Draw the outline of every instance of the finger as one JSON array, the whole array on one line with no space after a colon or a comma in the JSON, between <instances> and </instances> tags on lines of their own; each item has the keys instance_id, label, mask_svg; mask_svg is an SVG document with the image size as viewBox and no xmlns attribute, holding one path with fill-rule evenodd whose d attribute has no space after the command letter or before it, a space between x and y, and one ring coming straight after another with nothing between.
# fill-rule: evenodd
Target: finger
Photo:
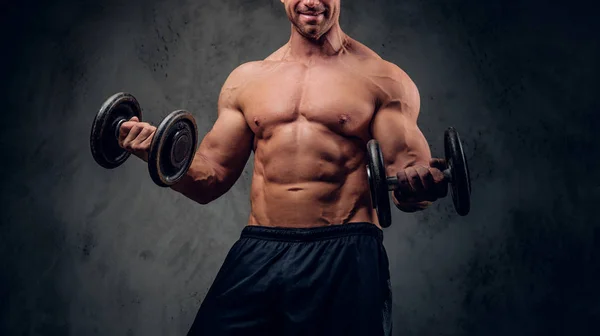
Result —
<instances>
[{"instance_id":1,"label":"finger","mask_svg":"<svg viewBox=\"0 0 600 336\"><path fill-rule=\"evenodd\" d=\"M430 175L429 171L429 167L423 166L416 166L414 168L417 173L418 177L418 184L414 186L417 193L422 193L427 191L427 186L428 188L427 181L428 177L426 176Z\"/></svg>"},{"instance_id":2,"label":"finger","mask_svg":"<svg viewBox=\"0 0 600 336\"><path fill-rule=\"evenodd\" d=\"M122 123L120 129L121 130L129 131L130 130L137 125L141 126L142 127L153 127L150 123L146 122L141 122L136 118L138 117L134 117L129 120Z\"/></svg>"},{"instance_id":3,"label":"finger","mask_svg":"<svg viewBox=\"0 0 600 336\"><path fill-rule=\"evenodd\" d=\"M428 167L421 166L416 168L418 174L421 181L422 189L425 190L429 190L434 184L434 180L432 175L430 171L432 169Z\"/></svg>"},{"instance_id":4,"label":"finger","mask_svg":"<svg viewBox=\"0 0 600 336\"><path fill-rule=\"evenodd\" d=\"M132 150L131 146L133 141L138 135L142 130L142 129L143 128L138 126L139 123L132 127L123 141L123 147L127 150Z\"/></svg>"},{"instance_id":5,"label":"finger","mask_svg":"<svg viewBox=\"0 0 600 336\"><path fill-rule=\"evenodd\" d=\"M131 148L136 151L144 151L148 149L144 145L146 141L153 133L153 132L152 128L148 127L144 127L140 132L137 137L133 140L131 144Z\"/></svg>"},{"instance_id":6,"label":"finger","mask_svg":"<svg viewBox=\"0 0 600 336\"><path fill-rule=\"evenodd\" d=\"M145 139L141 144L142 147L146 149L144 150L149 150L150 147L153 139L154 133L154 131L152 131L152 134Z\"/></svg>"},{"instance_id":7,"label":"finger","mask_svg":"<svg viewBox=\"0 0 600 336\"><path fill-rule=\"evenodd\" d=\"M436 168L431 168L429 169L433 182L432 193L436 199L445 197L447 195L448 187L448 183L446 180L444 173L440 170Z\"/></svg>"},{"instance_id":8,"label":"finger","mask_svg":"<svg viewBox=\"0 0 600 336\"><path fill-rule=\"evenodd\" d=\"M123 142L131 130L138 122L127 121L122 123L119 129L119 139L122 143Z\"/></svg>"},{"instance_id":9,"label":"finger","mask_svg":"<svg viewBox=\"0 0 600 336\"><path fill-rule=\"evenodd\" d=\"M423 185L423 191L421 196L423 200L434 202L437 198L436 188L437 188L435 177L432 171L440 171L432 168L423 167L419 170L419 174Z\"/></svg>"},{"instance_id":10,"label":"finger","mask_svg":"<svg viewBox=\"0 0 600 336\"><path fill-rule=\"evenodd\" d=\"M432 158L430 161L429 165L434 168L436 168L443 171L444 170L448 168L448 165L446 160L445 159L437 158Z\"/></svg>"},{"instance_id":11,"label":"finger","mask_svg":"<svg viewBox=\"0 0 600 336\"><path fill-rule=\"evenodd\" d=\"M421 169L421 167L417 168L418 167L410 167L406 169L405 169L411 189L411 195L415 197L420 196L423 192L424 188L423 187L423 183L418 169Z\"/></svg>"},{"instance_id":12,"label":"finger","mask_svg":"<svg viewBox=\"0 0 600 336\"><path fill-rule=\"evenodd\" d=\"M409 197L412 192L411 186L410 185L407 174L405 170L400 170L402 171L397 172L398 184L398 186L394 192L395 195L398 200L403 200Z\"/></svg>"}]
</instances>

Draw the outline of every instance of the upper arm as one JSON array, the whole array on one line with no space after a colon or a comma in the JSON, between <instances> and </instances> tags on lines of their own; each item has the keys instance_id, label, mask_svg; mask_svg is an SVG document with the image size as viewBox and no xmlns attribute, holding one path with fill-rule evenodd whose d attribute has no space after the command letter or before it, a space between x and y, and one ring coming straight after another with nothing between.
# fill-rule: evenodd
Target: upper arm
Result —
<instances>
[{"instance_id":1,"label":"upper arm","mask_svg":"<svg viewBox=\"0 0 600 336\"><path fill-rule=\"evenodd\" d=\"M218 109L217 118L211 129L205 136L198 149L197 154L214 169L217 179L226 185L232 186L241 174L250 155L253 142L253 133L246 121L238 100L240 90L246 81L251 70L252 64L244 64L233 71L226 80L221 90L218 100Z\"/></svg>"},{"instance_id":2,"label":"upper arm","mask_svg":"<svg viewBox=\"0 0 600 336\"><path fill-rule=\"evenodd\" d=\"M380 85L384 91L380 103L380 107L376 112L371 125L371 131L374 138L379 142L385 162L386 170L388 175L395 175L398 171L417 164L429 165L431 154L429 146L417 124L420 108L420 96L416 86L406 73L396 66L386 62L385 67L386 76L378 76L382 81Z\"/></svg>"}]
</instances>

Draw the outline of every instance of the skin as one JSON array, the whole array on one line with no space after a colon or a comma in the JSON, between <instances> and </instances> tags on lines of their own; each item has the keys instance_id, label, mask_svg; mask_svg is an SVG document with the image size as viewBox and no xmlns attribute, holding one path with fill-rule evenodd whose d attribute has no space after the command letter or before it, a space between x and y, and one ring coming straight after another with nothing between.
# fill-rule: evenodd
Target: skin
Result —
<instances>
[{"instance_id":1,"label":"skin","mask_svg":"<svg viewBox=\"0 0 600 336\"><path fill-rule=\"evenodd\" d=\"M373 138L378 140L383 153L388 176L397 175L401 187L392 193L392 199L397 208L406 212L423 210L440 197L446 196L448 187L441 170L446 168L443 160L432 159L428 144L417 124L420 106L419 93L416 86L406 73L397 66L383 59L367 47L343 33L339 24L340 0L281 0L291 24L291 34L288 42L264 60L242 64L229 75L222 88L218 101L218 119L200 143L189 172L172 189L202 204L208 204L228 191L240 176L250 155L254 151L254 168L250 198L251 208L248 225L287 227L312 227L360 222L379 224L371 203L366 171L366 142ZM120 131L120 145L144 160L156 128L135 118L123 124Z\"/></svg>"}]
</instances>

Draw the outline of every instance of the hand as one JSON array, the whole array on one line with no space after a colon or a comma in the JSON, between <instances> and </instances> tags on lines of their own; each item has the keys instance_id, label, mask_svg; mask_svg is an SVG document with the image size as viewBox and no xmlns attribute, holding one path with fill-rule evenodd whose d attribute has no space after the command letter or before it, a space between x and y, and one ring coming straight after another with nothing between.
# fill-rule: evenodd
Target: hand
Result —
<instances>
[{"instance_id":1,"label":"hand","mask_svg":"<svg viewBox=\"0 0 600 336\"><path fill-rule=\"evenodd\" d=\"M442 171L448 168L445 160L441 159L431 159L429 166L417 165L408 167L397 173L399 186L394 192L394 197L396 200L396 206L402 210L410 212L420 210L438 199L446 196L448 192L448 183Z\"/></svg>"},{"instance_id":2,"label":"hand","mask_svg":"<svg viewBox=\"0 0 600 336\"><path fill-rule=\"evenodd\" d=\"M138 117L134 117L125 122L121 126L119 132L119 145L124 149L147 162L149 149L154 135L156 131L156 127L146 122L140 122Z\"/></svg>"}]
</instances>

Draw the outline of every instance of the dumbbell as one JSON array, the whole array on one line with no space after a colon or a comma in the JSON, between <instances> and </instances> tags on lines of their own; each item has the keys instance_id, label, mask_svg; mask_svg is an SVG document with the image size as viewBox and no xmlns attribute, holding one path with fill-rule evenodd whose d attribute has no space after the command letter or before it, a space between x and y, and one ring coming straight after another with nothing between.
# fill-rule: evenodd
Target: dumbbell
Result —
<instances>
[{"instance_id":1,"label":"dumbbell","mask_svg":"<svg viewBox=\"0 0 600 336\"><path fill-rule=\"evenodd\" d=\"M167 187L176 183L185 175L191 164L196 150L198 133L194 117L188 112L184 110L176 110L162 120L153 137L148 155L148 169L153 182L162 187ZM113 95L106 100L95 117L91 127L90 144L92 154L96 162L101 166L107 169L113 169L123 164L129 157L131 153L119 146L118 138L121 125L135 116L142 122L142 111L136 98L129 93L121 92Z\"/></svg>"},{"instance_id":2,"label":"dumbbell","mask_svg":"<svg viewBox=\"0 0 600 336\"><path fill-rule=\"evenodd\" d=\"M447 169L443 171L446 181L450 183L453 202L455 209L460 216L466 216L470 210L471 181L467 162L459 135L455 128L449 127L445 132L444 138L445 150L445 157L448 165ZM386 177L383 156L378 141L372 138L367 144L368 163L367 164L367 173L373 205L377 212L381 227L389 227L391 224L391 214L389 192L398 188L399 184L396 176Z\"/></svg>"}]
</instances>

